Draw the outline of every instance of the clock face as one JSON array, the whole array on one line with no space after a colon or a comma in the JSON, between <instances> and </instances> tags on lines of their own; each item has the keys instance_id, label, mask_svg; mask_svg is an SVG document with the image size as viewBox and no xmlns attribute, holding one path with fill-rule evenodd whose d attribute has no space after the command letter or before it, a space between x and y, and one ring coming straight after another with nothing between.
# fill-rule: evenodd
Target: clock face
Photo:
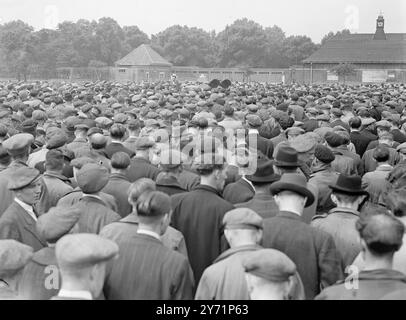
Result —
<instances>
[{"instance_id":1,"label":"clock face","mask_svg":"<svg viewBox=\"0 0 406 320\"><path fill-rule=\"evenodd\" d=\"M378 27L383 27L384 23L383 25L383 22L378 22L377 26L378 24Z\"/></svg>"}]
</instances>

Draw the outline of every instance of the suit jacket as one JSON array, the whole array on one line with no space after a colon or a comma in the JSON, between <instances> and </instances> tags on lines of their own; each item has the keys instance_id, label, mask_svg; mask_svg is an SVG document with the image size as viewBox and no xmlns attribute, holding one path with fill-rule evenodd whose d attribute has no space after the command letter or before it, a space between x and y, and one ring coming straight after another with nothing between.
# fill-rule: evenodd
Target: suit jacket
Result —
<instances>
[{"instance_id":1,"label":"suit jacket","mask_svg":"<svg viewBox=\"0 0 406 320\"><path fill-rule=\"evenodd\" d=\"M349 175L355 175L357 172L357 167L353 159L344 155L340 150L336 149L332 150L332 151L335 156L334 160L331 164L332 169L337 172L342 174Z\"/></svg>"},{"instance_id":2,"label":"suit jacket","mask_svg":"<svg viewBox=\"0 0 406 320\"><path fill-rule=\"evenodd\" d=\"M315 119L307 119L309 120L305 120L302 127L305 131L306 132L311 132L315 130L320 127L319 126L318 121Z\"/></svg>"},{"instance_id":3,"label":"suit jacket","mask_svg":"<svg viewBox=\"0 0 406 320\"><path fill-rule=\"evenodd\" d=\"M388 176L393 169L393 167L389 165L385 165L383 166L379 166L375 171L366 173L362 178L362 187L368 192L370 196L368 201L374 204L379 204L381 196L387 191L391 184L387 180Z\"/></svg>"},{"instance_id":4,"label":"suit jacket","mask_svg":"<svg viewBox=\"0 0 406 320\"><path fill-rule=\"evenodd\" d=\"M219 254L227 248L227 244L224 238L222 221L225 213L235 208L232 204L224 200L218 192L214 188L204 185L199 185L192 192L172 196L172 206L173 210L172 221L172 225L184 235L193 272L197 283L200 279L201 275L206 267L212 264Z\"/></svg>"},{"instance_id":5,"label":"suit jacket","mask_svg":"<svg viewBox=\"0 0 406 320\"><path fill-rule=\"evenodd\" d=\"M332 149L339 152L342 154L342 155L350 158L353 159L355 165L357 170L357 175L363 176L362 175L364 174L364 170L363 163L360 156L356 153L349 150L348 150L346 146L342 146L340 147Z\"/></svg>"},{"instance_id":6,"label":"suit jacket","mask_svg":"<svg viewBox=\"0 0 406 320\"><path fill-rule=\"evenodd\" d=\"M255 195L255 191L252 185L244 179L242 178L237 181L237 182L229 184L226 186L223 192L223 196L225 200L233 204L242 203L244 203L251 200L254 196Z\"/></svg>"},{"instance_id":7,"label":"suit jacket","mask_svg":"<svg viewBox=\"0 0 406 320\"><path fill-rule=\"evenodd\" d=\"M121 143L115 142L111 142L110 144L106 146L105 151L107 158L111 159L113 155L114 154L118 152L123 152L127 153L130 157L131 159L135 154L136 153L128 149Z\"/></svg>"},{"instance_id":8,"label":"suit jacket","mask_svg":"<svg viewBox=\"0 0 406 320\"><path fill-rule=\"evenodd\" d=\"M126 176L122 174L118 173L112 173L109 178L109 182L107 184L102 190L104 193L112 195L115 199L118 207L117 213L123 218L129 214L130 214L132 210L132 206L129 204L127 192L131 184Z\"/></svg>"},{"instance_id":9,"label":"suit jacket","mask_svg":"<svg viewBox=\"0 0 406 320\"><path fill-rule=\"evenodd\" d=\"M187 300L193 298L193 278L187 258L181 254L165 247L162 242L148 235L140 234L136 234L127 241L119 244L120 248L120 256L113 264L107 275L104 288L104 293L107 300Z\"/></svg>"},{"instance_id":10,"label":"suit jacket","mask_svg":"<svg viewBox=\"0 0 406 320\"><path fill-rule=\"evenodd\" d=\"M49 203L50 207L55 207L60 199L67 194L73 190L69 183L69 179L62 175L58 174L49 172L45 172L43 179L46 186L48 190Z\"/></svg>"},{"instance_id":11,"label":"suit jacket","mask_svg":"<svg viewBox=\"0 0 406 320\"><path fill-rule=\"evenodd\" d=\"M189 170L185 169L179 174L178 181L181 187L186 190L189 191L193 190L194 188L200 184L200 176L197 174Z\"/></svg>"},{"instance_id":12,"label":"suit jacket","mask_svg":"<svg viewBox=\"0 0 406 320\"><path fill-rule=\"evenodd\" d=\"M343 265L343 270L354 261L361 249L359 235L355 225L359 217L359 212L348 209L340 208L334 208L327 214L314 217L311 223L312 226L328 233L333 237L335 244L342 258Z\"/></svg>"},{"instance_id":13,"label":"suit jacket","mask_svg":"<svg viewBox=\"0 0 406 320\"><path fill-rule=\"evenodd\" d=\"M121 218L117 213L108 208L104 202L100 199L96 198L92 196L84 196L81 200L74 205L74 208L78 208L82 213L77 224L79 228L78 233L88 233L99 234L99 233L103 227L113 222L120 220Z\"/></svg>"},{"instance_id":14,"label":"suit jacket","mask_svg":"<svg viewBox=\"0 0 406 320\"><path fill-rule=\"evenodd\" d=\"M373 154L375 150L376 149L371 149L373 150L367 150L364 154L362 158L363 163L365 172L366 173L375 171L378 166L378 165L377 161L373 158ZM401 157L397 151L395 149L388 147L389 149L389 163L391 166L395 166L401 161Z\"/></svg>"},{"instance_id":15,"label":"suit jacket","mask_svg":"<svg viewBox=\"0 0 406 320\"><path fill-rule=\"evenodd\" d=\"M337 250L332 237L328 234L312 227L303 222L300 216L290 212L281 211L276 217L264 220L264 224L263 239L262 243L265 248L271 248L279 250L286 254L296 265L300 276L303 282L306 299L312 299L320 292L322 288L327 287L335 283L343 277L341 262L341 258Z\"/></svg>"},{"instance_id":16,"label":"suit jacket","mask_svg":"<svg viewBox=\"0 0 406 320\"><path fill-rule=\"evenodd\" d=\"M311 177L308 183L313 185L318 191L317 214L323 214L328 212L328 211L336 206L332 201L330 197L333 191L329 187L329 185L334 185L337 181L339 173L335 171L329 166L324 165L319 170L315 170Z\"/></svg>"},{"instance_id":17,"label":"suit jacket","mask_svg":"<svg viewBox=\"0 0 406 320\"><path fill-rule=\"evenodd\" d=\"M19 293L24 299L31 300L48 300L54 296L57 295L61 284L61 279L55 254L55 247L47 247L35 252L35 253L32 259L25 267L20 280L18 289ZM52 277L53 282L46 278ZM54 278L56 275L59 281ZM53 286L47 287L49 285Z\"/></svg>"},{"instance_id":18,"label":"suit jacket","mask_svg":"<svg viewBox=\"0 0 406 320\"><path fill-rule=\"evenodd\" d=\"M335 285L325 289L316 298L316 300L378 300L391 293L400 290L406 290L406 276L402 273L394 270L382 269L376 269L378 270L361 271L357 276L358 284L357 288L348 289L345 284L341 281Z\"/></svg>"},{"instance_id":19,"label":"suit jacket","mask_svg":"<svg viewBox=\"0 0 406 320\"><path fill-rule=\"evenodd\" d=\"M356 149L356 153L361 157L362 157L367 148L369 143L372 141L376 140L364 134L364 132L354 131L350 133L350 138Z\"/></svg>"},{"instance_id":20,"label":"suit jacket","mask_svg":"<svg viewBox=\"0 0 406 320\"><path fill-rule=\"evenodd\" d=\"M124 242L130 239L137 233L139 222L139 220L136 214L131 214L126 217L116 222L114 222L106 226L101 230L100 235L104 237L114 241L118 243ZM186 257L188 257L187 249L184 238L181 232L170 226L169 226L163 236L161 236L161 240L164 246L168 248L178 252L182 254Z\"/></svg>"},{"instance_id":21,"label":"suit jacket","mask_svg":"<svg viewBox=\"0 0 406 320\"><path fill-rule=\"evenodd\" d=\"M156 182L156 190L164 193L170 196L181 193L187 192L187 190L183 189L178 181L175 177L159 177L158 175Z\"/></svg>"},{"instance_id":22,"label":"suit jacket","mask_svg":"<svg viewBox=\"0 0 406 320\"><path fill-rule=\"evenodd\" d=\"M32 247L35 252L47 246L46 241L38 233L36 229L36 222L17 202L13 201L13 203L9 207L4 213L0 219L0 239L13 239L17 241Z\"/></svg>"},{"instance_id":23,"label":"suit jacket","mask_svg":"<svg viewBox=\"0 0 406 320\"><path fill-rule=\"evenodd\" d=\"M135 145L138 139L138 137L129 137L124 143L123 141L123 146L129 150L135 153L136 153Z\"/></svg>"},{"instance_id":24,"label":"suit jacket","mask_svg":"<svg viewBox=\"0 0 406 320\"><path fill-rule=\"evenodd\" d=\"M263 137L260 135L256 133L249 133L246 140L248 146L250 147L254 147L255 146L250 146L250 142L257 140L256 141L256 149L259 151L269 159L273 159L274 146L271 140Z\"/></svg>"},{"instance_id":25,"label":"suit jacket","mask_svg":"<svg viewBox=\"0 0 406 320\"><path fill-rule=\"evenodd\" d=\"M67 194L59 200L57 205L64 206L68 206L66 207L72 206L79 202L83 196L82 190L78 187L71 192ZM105 192L100 192L99 195L107 207L108 207L113 211L118 212L118 207L116 201L116 199L112 195L104 193Z\"/></svg>"},{"instance_id":26,"label":"suit jacket","mask_svg":"<svg viewBox=\"0 0 406 320\"><path fill-rule=\"evenodd\" d=\"M255 194L253 198L249 201L244 203L235 204L235 207L240 208L248 208L254 211L264 219L274 217L279 213L279 209L275 202L273 196L269 194Z\"/></svg>"},{"instance_id":27,"label":"suit jacket","mask_svg":"<svg viewBox=\"0 0 406 320\"><path fill-rule=\"evenodd\" d=\"M127 171L130 182L134 182L139 179L142 178L147 178L151 179L155 181L160 171L156 166L152 165L150 161L145 159L135 157L131 161L131 163Z\"/></svg>"},{"instance_id":28,"label":"suit jacket","mask_svg":"<svg viewBox=\"0 0 406 320\"><path fill-rule=\"evenodd\" d=\"M83 148L89 148L89 145L86 139L82 138L75 138L72 142L66 145L66 148L75 154L75 157L77 157L77 151Z\"/></svg>"}]
</instances>

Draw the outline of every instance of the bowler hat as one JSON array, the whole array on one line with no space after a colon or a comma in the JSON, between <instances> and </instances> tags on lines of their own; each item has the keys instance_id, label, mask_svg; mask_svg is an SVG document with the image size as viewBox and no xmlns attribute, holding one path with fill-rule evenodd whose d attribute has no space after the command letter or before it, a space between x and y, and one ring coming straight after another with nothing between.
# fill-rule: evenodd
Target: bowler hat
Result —
<instances>
[{"instance_id":1,"label":"bowler hat","mask_svg":"<svg viewBox=\"0 0 406 320\"><path fill-rule=\"evenodd\" d=\"M270 190L273 195L277 194L283 191L291 191L301 195L308 198L306 202L305 207L308 207L313 204L314 200L314 196L312 192L307 188L307 183L306 178L302 175L294 173L286 173L282 175L280 180L271 185Z\"/></svg>"},{"instance_id":2,"label":"bowler hat","mask_svg":"<svg viewBox=\"0 0 406 320\"><path fill-rule=\"evenodd\" d=\"M334 192L343 193L353 195L365 195L369 196L368 192L362 188L362 181L361 177L356 175L350 176L340 174L335 185L331 185L329 186L333 191Z\"/></svg>"},{"instance_id":3,"label":"bowler hat","mask_svg":"<svg viewBox=\"0 0 406 320\"><path fill-rule=\"evenodd\" d=\"M274 173L272 161L266 159L266 158L258 161L257 167L255 173L252 175L247 175L246 178L250 181L256 183L271 183L279 180L280 179L280 175Z\"/></svg>"},{"instance_id":4,"label":"bowler hat","mask_svg":"<svg viewBox=\"0 0 406 320\"><path fill-rule=\"evenodd\" d=\"M275 157L274 164L275 166L280 167L299 167L300 165L298 161L298 152L293 148L289 146L283 146L278 149L278 150Z\"/></svg>"}]
</instances>

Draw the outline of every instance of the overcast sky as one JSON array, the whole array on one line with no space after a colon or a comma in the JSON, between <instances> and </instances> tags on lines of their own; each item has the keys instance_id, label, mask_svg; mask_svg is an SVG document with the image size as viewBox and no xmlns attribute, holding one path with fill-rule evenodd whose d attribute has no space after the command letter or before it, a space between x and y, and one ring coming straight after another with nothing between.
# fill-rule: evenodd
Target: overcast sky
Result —
<instances>
[{"instance_id":1,"label":"overcast sky","mask_svg":"<svg viewBox=\"0 0 406 320\"><path fill-rule=\"evenodd\" d=\"M25 21L36 29L47 28L54 28L58 23L66 20L75 21L82 18L90 20L96 20L106 16L114 18L121 26L130 25L136 25L149 35L157 33L172 25L177 24L197 27L207 30L222 31L227 24L231 24L234 20L245 17L254 20L264 26L279 25L288 35L306 35L311 37L315 42L319 42L324 35L330 31L337 31L348 27L352 32L365 33L373 33L375 29L375 21L380 11L385 15L385 31L406 33L406 0L249 0L174 0L170 1L160 0L64 0L0 0L0 23L18 19Z\"/></svg>"}]
</instances>

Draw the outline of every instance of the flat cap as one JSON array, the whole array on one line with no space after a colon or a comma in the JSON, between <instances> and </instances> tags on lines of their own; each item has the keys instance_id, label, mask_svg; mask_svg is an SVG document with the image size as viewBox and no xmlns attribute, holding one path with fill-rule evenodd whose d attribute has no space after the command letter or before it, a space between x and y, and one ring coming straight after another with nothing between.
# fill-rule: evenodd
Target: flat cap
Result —
<instances>
[{"instance_id":1,"label":"flat cap","mask_svg":"<svg viewBox=\"0 0 406 320\"><path fill-rule=\"evenodd\" d=\"M67 143L67 139L66 135L59 134L55 134L48 140L47 145L46 144L47 149L54 149L59 148L63 146Z\"/></svg>"},{"instance_id":2,"label":"flat cap","mask_svg":"<svg viewBox=\"0 0 406 320\"><path fill-rule=\"evenodd\" d=\"M160 157L160 164L163 169L174 169L178 167L182 164L182 159L181 152L178 150L170 149L166 149L161 152Z\"/></svg>"},{"instance_id":3,"label":"flat cap","mask_svg":"<svg viewBox=\"0 0 406 320\"><path fill-rule=\"evenodd\" d=\"M316 118L316 120L321 121L329 122L330 118L330 116L325 114L321 114L323 115L318 115Z\"/></svg>"},{"instance_id":4,"label":"flat cap","mask_svg":"<svg viewBox=\"0 0 406 320\"><path fill-rule=\"evenodd\" d=\"M70 164L75 168L77 169L81 169L84 165L89 164L94 164L98 163L93 159L88 157L80 157L72 160Z\"/></svg>"},{"instance_id":5,"label":"flat cap","mask_svg":"<svg viewBox=\"0 0 406 320\"><path fill-rule=\"evenodd\" d=\"M305 133L305 130L299 127L291 127L287 129L285 130L287 131L285 131L287 135L295 135L297 136L302 134Z\"/></svg>"},{"instance_id":6,"label":"flat cap","mask_svg":"<svg viewBox=\"0 0 406 320\"><path fill-rule=\"evenodd\" d=\"M36 121L45 120L47 119L47 116L45 112L41 110L34 110L32 115L32 119Z\"/></svg>"},{"instance_id":7,"label":"flat cap","mask_svg":"<svg viewBox=\"0 0 406 320\"><path fill-rule=\"evenodd\" d=\"M0 240L0 278L5 278L13 275L20 270L24 268L26 264L30 261L33 255L33 248L14 240L6 239L4 240Z\"/></svg>"},{"instance_id":8,"label":"flat cap","mask_svg":"<svg viewBox=\"0 0 406 320\"><path fill-rule=\"evenodd\" d=\"M209 153L204 153L198 156L194 161L193 166L199 174L210 174L216 167L220 166L224 166L225 162L225 161L224 157L217 153L213 153L207 152Z\"/></svg>"},{"instance_id":9,"label":"flat cap","mask_svg":"<svg viewBox=\"0 0 406 320\"><path fill-rule=\"evenodd\" d=\"M46 214L41 215L38 219L36 226L38 232L47 242L54 243L71 230L78 221L81 215L81 210L70 207L63 207L59 206L51 208Z\"/></svg>"},{"instance_id":10,"label":"flat cap","mask_svg":"<svg viewBox=\"0 0 406 320\"><path fill-rule=\"evenodd\" d=\"M86 124L83 123L79 124L78 124L74 126L74 129L77 130L87 130L85 131L89 130L90 127Z\"/></svg>"},{"instance_id":11,"label":"flat cap","mask_svg":"<svg viewBox=\"0 0 406 320\"><path fill-rule=\"evenodd\" d=\"M83 193L92 194L101 191L108 182L109 178L109 174L107 168L103 166L97 164L93 164L86 164L76 173L76 178L78 185L83 192Z\"/></svg>"},{"instance_id":12,"label":"flat cap","mask_svg":"<svg viewBox=\"0 0 406 320\"><path fill-rule=\"evenodd\" d=\"M116 114L113 119L115 123L118 123L125 124L128 119L128 116L127 115L123 113L118 113L120 114Z\"/></svg>"},{"instance_id":13,"label":"flat cap","mask_svg":"<svg viewBox=\"0 0 406 320\"><path fill-rule=\"evenodd\" d=\"M246 118L248 125L250 125L252 127L260 127L262 124L263 123L261 119L258 115L247 115Z\"/></svg>"},{"instance_id":14,"label":"flat cap","mask_svg":"<svg viewBox=\"0 0 406 320\"><path fill-rule=\"evenodd\" d=\"M248 112L249 110L252 114L253 113L257 112L259 108L258 106L254 104L251 104L247 106Z\"/></svg>"},{"instance_id":15,"label":"flat cap","mask_svg":"<svg viewBox=\"0 0 406 320\"><path fill-rule=\"evenodd\" d=\"M27 167L23 167L19 168L14 172L12 174L9 181L8 182L8 189L11 190L16 190L24 188L30 185L38 179L41 175L39 171L33 168Z\"/></svg>"},{"instance_id":16,"label":"flat cap","mask_svg":"<svg viewBox=\"0 0 406 320\"><path fill-rule=\"evenodd\" d=\"M362 120L362 124L363 126L367 126L372 124L376 122L377 121L373 118L365 118L363 119Z\"/></svg>"},{"instance_id":17,"label":"flat cap","mask_svg":"<svg viewBox=\"0 0 406 320\"><path fill-rule=\"evenodd\" d=\"M148 137L141 137L136 141L135 145L135 149L138 150L146 150L153 147L155 145L155 141Z\"/></svg>"},{"instance_id":18,"label":"flat cap","mask_svg":"<svg viewBox=\"0 0 406 320\"><path fill-rule=\"evenodd\" d=\"M288 281L290 277L295 275L296 271L296 266L291 259L287 257L284 253L274 249L260 249L247 254L242 261L242 265L245 272L272 282L283 282Z\"/></svg>"},{"instance_id":19,"label":"flat cap","mask_svg":"<svg viewBox=\"0 0 406 320\"><path fill-rule=\"evenodd\" d=\"M332 151L327 147L323 145L320 144L316 146L315 151L315 157L320 161L326 164L328 164L334 161L335 157Z\"/></svg>"},{"instance_id":20,"label":"flat cap","mask_svg":"<svg viewBox=\"0 0 406 320\"><path fill-rule=\"evenodd\" d=\"M95 119L97 125L99 125L105 127L110 125L113 124L113 120L110 119L106 117L99 117Z\"/></svg>"},{"instance_id":21,"label":"flat cap","mask_svg":"<svg viewBox=\"0 0 406 320\"><path fill-rule=\"evenodd\" d=\"M334 132L327 132L324 137L329 146L330 146L334 148L338 147L344 144L344 138L338 134Z\"/></svg>"},{"instance_id":22,"label":"flat cap","mask_svg":"<svg viewBox=\"0 0 406 320\"><path fill-rule=\"evenodd\" d=\"M376 127L388 128L389 130L392 126L392 125L389 121L385 120L382 120L375 123Z\"/></svg>"},{"instance_id":23,"label":"flat cap","mask_svg":"<svg viewBox=\"0 0 406 320\"><path fill-rule=\"evenodd\" d=\"M397 146L396 150L399 152L404 153L406 153L406 142L403 143L398 146Z\"/></svg>"},{"instance_id":24,"label":"flat cap","mask_svg":"<svg viewBox=\"0 0 406 320\"><path fill-rule=\"evenodd\" d=\"M248 208L237 208L226 213L223 218L223 224L226 229L263 229L263 220L261 216L260 216L254 211Z\"/></svg>"},{"instance_id":25,"label":"flat cap","mask_svg":"<svg viewBox=\"0 0 406 320\"><path fill-rule=\"evenodd\" d=\"M26 151L28 147L32 144L34 140L34 136L28 133L22 133L14 135L13 136L3 142L3 146L11 156L15 155L20 154Z\"/></svg>"},{"instance_id":26,"label":"flat cap","mask_svg":"<svg viewBox=\"0 0 406 320\"><path fill-rule=\"evenodd\" d=\"M88 267L109 260L118 256L119 248L115 242L94 234L85 234L70 234L63 237L56 243L55 252L58 265L62 270L68 269L79 269Z\"/></svg>"},{"instance_id":27,"label":"flat cap","mask_svg":"<svg viewBox=\"0 0 406 320\"><path fill-rule=\"evenodd\" d=\"M332 110L331 108L331 113L337 117L339 117L343 116L343 112L341 110L337 108L333 108Z\"/></svg>"},{"instance_id":28,"label":"flat cap","mask_svg":"<svg viewBox=\"0 0 406 320\"><path fill-rule=\"evenodd\" d=\"M311 150L315 147L317 143L314 138L307 134L303 134L296 137L289 142L291 147L295 149L298 153L303 153L307 152Z\"/></svg>"}]
</instances>

